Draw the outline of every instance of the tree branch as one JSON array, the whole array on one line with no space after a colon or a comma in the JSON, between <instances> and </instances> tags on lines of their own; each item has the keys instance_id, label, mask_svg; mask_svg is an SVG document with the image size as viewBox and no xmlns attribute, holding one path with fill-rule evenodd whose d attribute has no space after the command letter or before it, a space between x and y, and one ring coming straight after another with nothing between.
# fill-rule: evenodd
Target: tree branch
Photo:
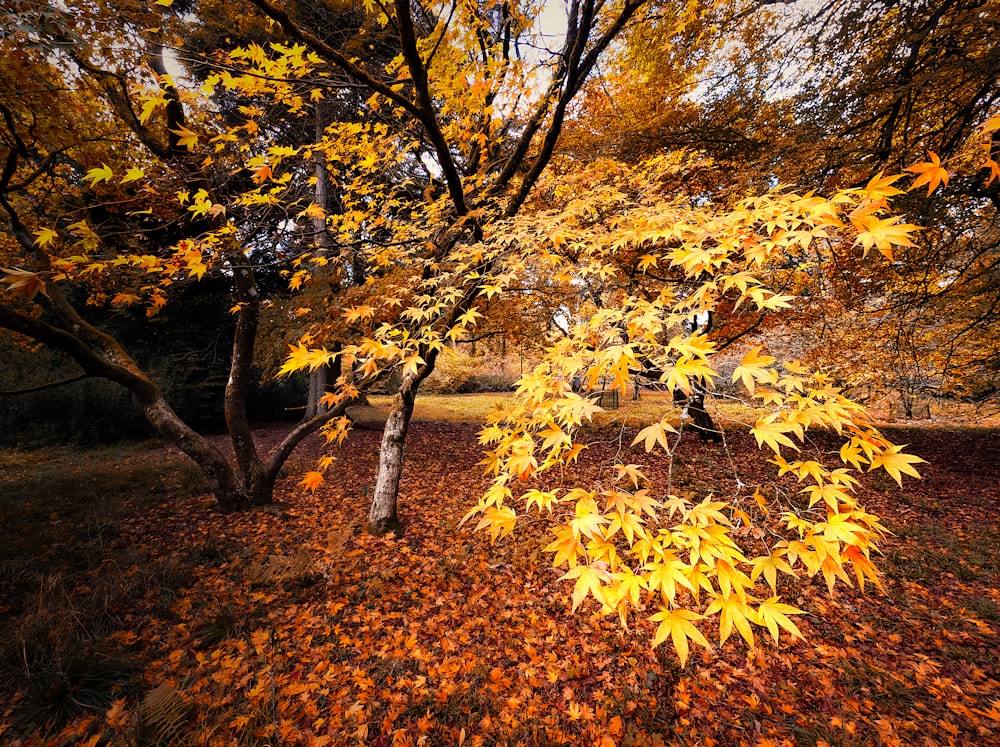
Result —
<instances>
[{"instance_id":1,"label":"tree branch","mask_svg":"<svg viewBox=\"0 0 1000 747\"><path fill-rule=\"evenodd\" d=\"M435 150L449 193L458 215L463 216L468 213L461 178L447 142L438 124L430 92L426 68L419 55L410 10L409 0L394 0L403 56L409 69L420 114L418 118L428 135Z\"/></svg>"},{"instance_id":2,"label":"tree branch","mask_svg":"<svg viewBox=\"0 0 1000 747\"><path fill-rule=\"evenodd\" d=\"M33 393L71 384L91 377L91 374L86 373L57 382L50 382L35 386L17 390L0 390L0 396L15 396Z\"/></svg>"},{"instance_id":3,"label":"tree branch","mask_svg":"<svg viewBox=\"0 0 1000 747\"><path fill-rule=\"evenodd\" d=\"M278 23L287 34L296 40L305 44L317 53L338 67L355 80L400 106L414 116L420 118L421 112L416 104L392 89L389 85L373 77L337 50L319 38L298 26L287 13L277 8L268 0L249 0L249 2L258 8L268 17Z\"/></svg>"}]
</instances>

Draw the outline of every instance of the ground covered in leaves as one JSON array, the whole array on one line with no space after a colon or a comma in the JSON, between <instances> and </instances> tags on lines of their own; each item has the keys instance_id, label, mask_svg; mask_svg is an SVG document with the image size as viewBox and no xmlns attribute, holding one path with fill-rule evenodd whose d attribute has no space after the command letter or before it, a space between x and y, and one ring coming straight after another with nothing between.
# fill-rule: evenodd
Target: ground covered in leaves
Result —
<instances>
[{"instance_id":1,"label":"ground covered in leaves","mask_svg":"<svg viewBox=\"0 0 1000 747\"><path fill-rule=\"evenodd\" d=\"M315 496L296 484L321 447L318 438L298 451L279 487L280 508L226 516L213 513L189 465L153 444L94 451L0 452L0 634L0 744L621 745L1000 745L1000 431L989 429L914 429L890 434L931 463L901 490L885 476L875 476L860 497L896 533L883 547L886 594L840 588L831 599L822 580L784 589L783 599L811 612L796 620L806 639L775 646L762 637L754 655L735 637L713 651L697 650L683 671L669 646L650 649L651 622L635 619L629 632L588 606L570 614L571 585L547 564L545 529L530 522L496 545L456 524L484 487L474 425L415 423L400 498L406 534L377 538L363 532L380 432L360 429L336 452L337 462ZM692 494L731 478L729 459L718 448L691 439L674 462L673 485ZM594 431L582 465L599 481L602 449L618 449L617 432ZM764 462L749 435L731 434L727 443L737 463Z\"/></svg>"}]
</instances>

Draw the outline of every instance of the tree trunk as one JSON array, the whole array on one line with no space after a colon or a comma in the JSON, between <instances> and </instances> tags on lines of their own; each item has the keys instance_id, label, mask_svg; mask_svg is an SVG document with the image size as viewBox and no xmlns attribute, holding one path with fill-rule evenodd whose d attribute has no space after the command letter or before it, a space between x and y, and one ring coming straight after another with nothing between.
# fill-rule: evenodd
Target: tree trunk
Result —
<instances>
[{"instance_id":1,"label":"tree trunk","mask_svg":"<svg viewBox=\"0 0 1000 747\"><path fill-rule=\"evenodd\" d=\"M229 462L219 450L183 422L166 401L158 387L150 383L150 386L128 386L148 420L165 443L179 449L193 461L208 481L210 490L214 497L220 510L227 513L248 508L251 504L261 502L254 499L245 479L238 475ZM261 486L254 486L259 490Z\"/></svg>"},{"instance_id":2,"label":"tree trunk","mask_svg":"<svg viewBox=\"0 0 1000 747\"><path fill-rule=\"evenodd\" d=\"M309 381L306 406L304 418L308 420L323 411L323 406L320 400L326 391L328 371L326 365L319 368L311 370L309 374Z\"/></svg>"},{"instance_id":3,"label":"tree trunk","mask_svg":"<svg viewBox=\"0 0 1000 747\"><path fill-rule=\"evenodd\" d=\"M673 398L674 402L683 406L683 415L691 418L692 426L702 440L707 441L722 441L722 431L718 428L705 408L704 404L706 393L703 382L693 382L689 395L678 389L673 392Z\"/></svg>"},{"instance_id":4,"label":"tree trunk","mask_svg":"<svg viewBox=\"0 0 1000 747\"><path fill-rule=\"evenodd\" d=\"M368 517L368 528L371 533L379 535L394 531L398 533L402 530L403 525L398 516L398 489L403 465L405 440L415 401L415 391L401 387L394 399L393 408L385 424L379 454L378 470L375 489Z\"/></svg>"},{"instance_id":5,"label":"tree trunk","mask_svg":"<svg viewBox=\"0 0 1000 747\"><path fill-rule=\"evenodd\" d=\"M236 461L247 499L252 504L257 505L271 502L273 495L273 479L269 479L265 466L258 453L247 414L247 394L252 376L252 363L258 325L260 300L252 269L237 267L233 273L236 299L239 305L236 330L234 336L230 376L226 388L224 405L226 422Z\"/></svg>"},{"instance_id":6,"label":"tree trunk","mask_svg":"<svg viewBox=\"0 0 1000 747\"><path fill-rule=\"evenodd\" d=\"M704 395L700 394L692 398L687 407L689 415L692 417L693 426L701 439L705 441L713 442L722 440L721 432L714 423L710 415L704 407Z\"/></svg>"},{"instance_id":7,"label":"tree trunk","mask_svg":"<svg viewBox=\"0 0 1000 747\"><path fill-rule=\"evenodd\" d=\"M325 365L310 371L307 401L304 419L309 420L316 416L328 412L330 408L323 403L322 399L325 394L335 391L336 383L341 376L342 359L338 356L331 365ZM342 343L338 342L333 345L333 352L339 353L342 348Z\"/></svg>"},{"instance_id":8,"label":"tree trunk","mask_svg":"<svg viewBox=\"0 0 1000 747\"><path fill-rule=\"evenodd\" d=\"M421 349L421 357L426 361L416 372L405 375L394 399L392 410L385 424L379 454L379 461L375 489L369 513L368 528L371 533L379 535L392 531L400 532L403 527L398 515L398 492L404 457L404 445L418 389L423 380L433 372L438 352L436 348Z\"/></svg>"}]
</instances>

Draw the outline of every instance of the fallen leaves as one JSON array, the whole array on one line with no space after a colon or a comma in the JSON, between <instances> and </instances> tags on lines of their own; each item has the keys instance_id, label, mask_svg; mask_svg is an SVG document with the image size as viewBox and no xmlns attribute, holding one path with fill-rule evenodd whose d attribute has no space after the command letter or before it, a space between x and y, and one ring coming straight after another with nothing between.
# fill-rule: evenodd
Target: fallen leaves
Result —
<instances>
[{"instance_id":1,"label":"fallen leaves","mask_svg":"<svg viewBox=\"0 0 1000 747\"><path fill-rule=\"evenodd\" d=\"M374 538L360 530L369 499L379 432L359 430L336 451L336 467L313 494L300 485L301 471L279 482L280 510L221 516L199 507L196 496L131 514L104 541L105 552L138 580L143 568L176 568L185 580L174 592L156 586L129 607L107 609L119 630L101 645L141 668L135 688L124 690L103 712L82 715L60 728L21 733L8 715L0 714L1 735L30 745L123 741L145 696L164 683L175 689L188 715L184 744L273 743L315 745L718 744L989 744L1000 738L1000 691L998 562L992 550L999 538L987 520L997 509L994 490L1000 446L995 434L907 433L910 448L930 459L922 481L900 490L888 474L860 496L868 508L892 520L880 565L886 575L886 596L840 587L831 599L822 579L790 588L775 569L776 592L753 605L762 633L751 654L740 639L708 648L710 627L696 611L655 608L630 620L631 633L623 633L615 614L602 615L590 598L571 614L577 582L589 598L604 567L583 561L584 534L562 538L565 553L579 552L578 575L565 582L546 564L545 546L554 535L522 526L516 540L491 541L455 524L490 479L479 476L475 428L415 423L409 445L400 506L409 524L403 537ZM727 466L716 446L683 443L690 462L675 472L676 483L724 479ZM689 581L668 558L653 559L659 586L690 591ZM580 462L596 478L607 457L598 432ZM757 451L750 434L730 434L726 441L739 457ZM700 510L706 522L717 507L699 497L676 510ZM643 469L652 485L664 479L661 463ZM615 510L649 513L618 496ZM17 709L26 695L4 691L3 699ZM735 634L740 627L738 598L729 619ZM300 466L315 463L312 453L294 456ZM318 454L323 442L317 437L303 447ZM686 652L683 672L670 647ZM794 491L798 474L793 468L785 478ZM754 578L772 575L761 560ZM625 458L643 456L641 441ZM657 636L667 645L650 649Z\"/></svg>"}]
</instances>

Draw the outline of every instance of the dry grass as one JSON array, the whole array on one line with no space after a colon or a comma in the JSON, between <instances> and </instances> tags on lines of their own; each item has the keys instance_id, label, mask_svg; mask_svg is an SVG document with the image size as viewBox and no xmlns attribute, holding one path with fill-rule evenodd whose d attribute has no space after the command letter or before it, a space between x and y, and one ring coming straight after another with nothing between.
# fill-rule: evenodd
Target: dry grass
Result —
<instances>
[{"instance_id":1,"label":"dry grass","mask_svg":"<svg viewBox=\"0 0 1000 747\"><path fill-rule=\"evenodd\" d=\"M995 404L983 406L952 400L933 400L929 402L930 418L921 417L907 420L894 415L888 399L871 403L870 410L876 422L885 425L932 428L957 426L1000 427L1000 412ZM423 394L418 397L413 418L417 422L484 423L495 406L513 402L513 393L477 393L473 394ZM620 396L618 408L607 407L593 419L596 426L636 427L653 422L665 416L677 427L680 417L680 407L673 402L669 394L645 391L639 401L633 401L630 396ZM725 429L749 429L766 409L751 407L736 398L708 398L708 410L717 423ZM361 422L372 425L384 422L392 406L392 396L376 395L370 397L370 406L351 409L352 415ZM921 402L921 413L926 405Z\"/></svg>"},{"instance_id":2,"label":"dry grass","mask_svg":"<svg viewBox=\"0 0 1000 747\"><path fill-rule=\"evenodd\" d=\"M435 394L420 395L417 400L413 417L414 421L424 422L483 423L495 405L513 401L512 394L483 393L451 395ZM384 422L391 409L392 403L392 396L376 395L369 398L370 406L351 409L352 416L363 423Z\"/></svg>"}]
</instances>

